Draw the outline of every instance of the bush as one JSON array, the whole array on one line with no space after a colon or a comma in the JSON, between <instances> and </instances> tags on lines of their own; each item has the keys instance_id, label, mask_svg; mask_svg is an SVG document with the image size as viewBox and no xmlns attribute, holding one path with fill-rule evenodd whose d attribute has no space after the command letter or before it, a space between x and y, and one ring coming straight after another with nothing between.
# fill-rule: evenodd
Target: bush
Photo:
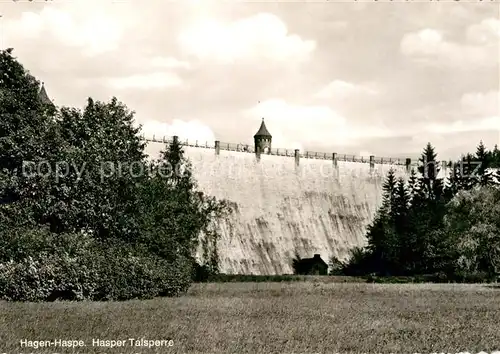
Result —
<instances>
[{"instance_id":1,"label":"bush","mask_svg":"<svg viewBox=\"0 0 500 354\"><path fill-rule=\"evenodd\" d=\"M89 235L77 234L54 235L43 230L36 231L28 230L23 234L19 228L12 238L12 244L16 245L21 240L28 242L25 246L18 249L10 260L2 259L0 263L0 298L13 301L93 300L111 300L144 299L160 296L176 296L186 291L190 284L191 267L180 257L172 261L167 261L156 256L148 255L139 249L126 245L106 245L93 240ZM33 246L33 250L28 250L29 245Z\"/></svg>"},{"instance_id":2,"label":"bush","mask_svg":"<svg viewBox=\"0 0 500 354\"><path fill-rule=\"evenodd\" d=\"M194 263L192 275L192 280L195 282L205 282L209 281L210 277L213 276L213 275L209 268L206 264L200 265L198 262L194 261Z\"/></svg>"},{"instance_id":3,"label":"bush","mask_svg":"<svg viewBox=\"0 0 500 354\"><path fill-rule=\"evenodd\" d=\"M329 270L329 275L343 275L345 266L343 262L338 259L337 257L333 256L332 256L329 263L329 267L330 271Z\"/></svg>"},{"instance_id":4,"label":"bush","mask_svg":"<svg viewBox=\"0 0 500 354\"><path fill-rule=\"evenodd\" d=\"M27 258L30 256L37 255L45 252L51 254L63 248L70 256L76 256L88 248L93 241L86 233L69 233L59 234L51 233L48 227L40 226L25 226L23 227L12 227L0 231L0 263L12 260L16 262Z\"/></svg>"},{"instance_id":5,"label":"bush","mask_svg":"<svg viewBox=\"0 0 500 354\"><path fill-rule=\"evenodd\" d=\"M92 274L93 269L87 269L80 264L75 259L63 254L59 255L49 255L44 253L35 258L30 256L19 261L11 261L0 264L0 291L2 299L14 301L43 301L59 299L78 300L91 299L94 291L96 287L92 280L96 278L95 274Z\"/></svg>"},{"instance_id":6,"label":"bush","mask_svg":"<svg viewBox=\"0 0 500 354\"><path fill-rule=\"evenodd\" d=\"M342 270L343 275L352 276L360 276L365 275L371 271L373 263L372 255L367 249L360 247L355 247L349 250L349 256L348 260L344 264Z\"/></svg>"}]
</instances>

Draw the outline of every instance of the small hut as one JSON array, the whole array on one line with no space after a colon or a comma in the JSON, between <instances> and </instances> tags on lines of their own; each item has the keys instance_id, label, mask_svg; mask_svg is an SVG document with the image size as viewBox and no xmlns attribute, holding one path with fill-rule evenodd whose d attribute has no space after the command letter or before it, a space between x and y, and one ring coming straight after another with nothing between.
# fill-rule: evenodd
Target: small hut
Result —
<instances>
[{"instance_id":1,"label":"small hut","mask_svg":"<svg viewBox=\"0 0 500 354\"><path fill-rule=\"evenodd\" d=\"M321 258L319 254L314 254L314 258L306 258L298 259L294 261L294 269L296 274L301 275L328 275L328 264Z\"/></svg>"}]
</instances>

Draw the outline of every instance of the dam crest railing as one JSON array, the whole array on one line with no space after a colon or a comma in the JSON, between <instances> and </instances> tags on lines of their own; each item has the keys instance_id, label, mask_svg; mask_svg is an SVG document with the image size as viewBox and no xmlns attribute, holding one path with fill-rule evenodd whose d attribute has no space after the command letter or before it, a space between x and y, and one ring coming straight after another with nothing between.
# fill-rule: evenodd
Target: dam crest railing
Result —
<instances>
[{"instance_id":1,"label":"dam crest railing","mask_svg":"<svg viewBox=\"0 0 500 354\"><path fill-rule=\"evenodd\" d=\"M264 155L269 155L289 157L312 159L363 163L376 164L386 164L406 166L417 166L419 161L409 158L399 158L368 156L361 156L350 154L344 154L320 152L315 152L309 151L301 152L297 149L275 148L271 148L270 151L260 153ZM255 154L255 150L253 146L249 144L220 142L221 141L215 141L211 143L207 141L203 142L196 140L181 139L177 138L180 144L184 146L211 149L216 150L216 153L221 150L228 151L243 152ZM162 143L171 143L177 137L172 136L168 137L164 136L158 139L155 135L151 138L142 136L147 142Z\"/></svg>"}]
</instances>

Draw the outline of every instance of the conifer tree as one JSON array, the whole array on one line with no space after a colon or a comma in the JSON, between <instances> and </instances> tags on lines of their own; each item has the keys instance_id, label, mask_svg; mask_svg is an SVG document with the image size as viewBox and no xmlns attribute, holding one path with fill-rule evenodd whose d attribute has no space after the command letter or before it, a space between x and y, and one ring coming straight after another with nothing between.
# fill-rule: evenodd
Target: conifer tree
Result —
<instances>
[{"instance_id":1,"label":"conifer tree","mask_svg":"<svg viewBox=\"0 0 500 354\"><path fill-rule=\"evenodd\" d=\"M494 148L491 153L491 167L494 168L500 168L500 151L497 144L495 144Z\"/></svg>"},{"instance_id":2,"label":"conifer tree","mask_svg":"<svg viewBox=\"0 0 500 354\"><path fill-rule=\"evenodd\" d=\"M495 170L492 174L493 183L499 186L500 182L500 151L497 144L495 144L494 148L491 152L491 163L490 167L494 169Z\"/></svg>"},{"instance_id":3,"label":"conifer tree","mask_svg":"<svg viewBox=\"0 0 500 354\"><path fill-rule=\"evenodd\" d=\"M407 214L409 210L410 206L410 197L404 180L401 176L397 181L397 185L395 193L395 201L394 220L396 228L398 234L404 233L407 225Z\"/></svg>"},{"instance_id":4,"label":"conifer tree","mask_svg":"<svg viewBox=\"0 0 500 354\"><path fill-rule=\"evenodd\" d=\"M489 169L491 165L492 153L488 151L484 145L482 139L478 146L476 151L475 162L477 165L475 169L477 183L478 183L482 186L487 186L492 184L493 180L492 172Z\"/></svg>"},{"instance_id":5,"label":"conifer tree","mask_svg":"<svg viewBox=\"0 0 500 354\"><path fill-rule=\"evenodd\" d=\"M408 253L407 247L413 244L409 238L411 236L408 232L408 215L411 204L411 197L405 182L401 176L397 181L395 196L394 229L397 239L397 244L395 245L397 253L394 257L398 260L397 265L397 269L393 270L393 273L404 274L405 270L406 256Z\"/></svg>"},{"instance_id":6,"label":"conifer tree","mask_svg":"<svg viewBox=\"0 0 500 354\"><path fill-rule=\"evenodd\" d=\"M460 160L452 163L451 167L446 183L445 187L445 191L446 199L450 200L461 190L469 190L475 185L475 181L473 177L474 165L473 157L470 153L465 156L462 156Z\"/></svg>"},{"instance_id":7,"label":"conifer tree","mask_svg":"<svg viewBox=\"0 0 500 354\"><path fill-rule=\"evenodd\" d=\"M396 232L394 228L394 217L397 210L396 205L396 200L397 180L395 174L395 170L391 168L388 173L382 188L383 192L383 199L382 204L377 212L374 220L368 228L367 236L368 240L368 250L370 254L372 269L376 272L386 274L390 274L394 269L394 264L397 257L397 253L398 245Z\"/></svg>"},{"instance_id":8,"label":"conifer tree","mask_svg":"<svg viewBox=\"0 0 500 354\"><path fill-rule=\"evenodd\" d=\"M392 167L388 172L386 179L383 184L382 189L383 195L382 210L387 216L392 217L393 215L393 211L395 207L396 200L395 199L395 193L397 186L397 179L395 173L395 171Z\"/></svg>"},{"instance_id":9,"label":"conifer tree","mask_svg":"<svg viewBox=\"0 0 500 354\"><path fill-rule=\"evenodd\" d=\"M411 202L412 201L414 196L418 191L418 176L414 168L413 167L410 171L410 174L408 180L408 190L410 201Z\"/></svg>"},{"instance_id":10,"label":"conifer tree","mask_svg":"<svg viewBox=\"0 0 500 354\"><path fill-rule=\"evenodd\" d=\"M405 249L402 254L405 261L404 268L410 273L420 273L425 272L432 268L432 265L428 262L433 253L431 245L435 243L432 231L438 229L441 223L445 210L444 188L442 179L438 178L439 168L437 161L437 156L432 145L429 142L424 149L419 160L421 164L418 169L420 175L418 181L416 191L413 196L412 202L407 215L407 224L406 231L403 237L403 242Z\"/></svg>"},{"instance_id":11,"label":"conifer tree","mask_svg":"<svg viewBox=\"0 0 500 354\"><path fill-rule=\"evenodd\" d=\"M460 190L469 190L473 188L476 184L476 180L474 178L475 168L476 168L474 155L468 152L462 160L460 172Z\"/></svg>"},{"instance_id":12,"label":"conifer tree","mask_svg":"<svg viewBox=\"0 0 500 354\"><path fill-rule=\"evenodd\" d=\"M443 191L443 180L437 177L440 171L439 161L438 163L437 159L437 155L433 146L429 142L425 148L419 160L421 164L418 168L418 170L421 176L420 179L420 184L423 189L423 192L426 198L435 200L441 198Z\"/></svg>"}]
</instances>

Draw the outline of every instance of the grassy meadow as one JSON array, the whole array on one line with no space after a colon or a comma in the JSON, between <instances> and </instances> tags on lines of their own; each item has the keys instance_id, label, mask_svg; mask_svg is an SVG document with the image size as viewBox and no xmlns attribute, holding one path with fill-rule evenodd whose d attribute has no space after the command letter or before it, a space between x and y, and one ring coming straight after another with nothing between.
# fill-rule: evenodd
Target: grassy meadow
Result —
<instances>
[{"instance_id":1,"label":"grassy meadow","mask_svg":"<svg viewBox=\"0 0 500 354\"><path fill-rule=\"evenodd\" d=\"M161 298L145 301L109 302L0 303L0 352L11 353L29 352L38 353L223 353L387 353L476 352L500 350L500 289L488 285L452 284L387 284L331 283L314 281L310 282L254 283L216 283L194 284L186 296L175 298ZM126 346L112 349L92 346L92 339L119 340L130 338L144 338L150 340L172 339L174 345L152 348ZM86 348L20 348L20 339L35 340L84 340Z\"/></svg>"}]
</instances>

